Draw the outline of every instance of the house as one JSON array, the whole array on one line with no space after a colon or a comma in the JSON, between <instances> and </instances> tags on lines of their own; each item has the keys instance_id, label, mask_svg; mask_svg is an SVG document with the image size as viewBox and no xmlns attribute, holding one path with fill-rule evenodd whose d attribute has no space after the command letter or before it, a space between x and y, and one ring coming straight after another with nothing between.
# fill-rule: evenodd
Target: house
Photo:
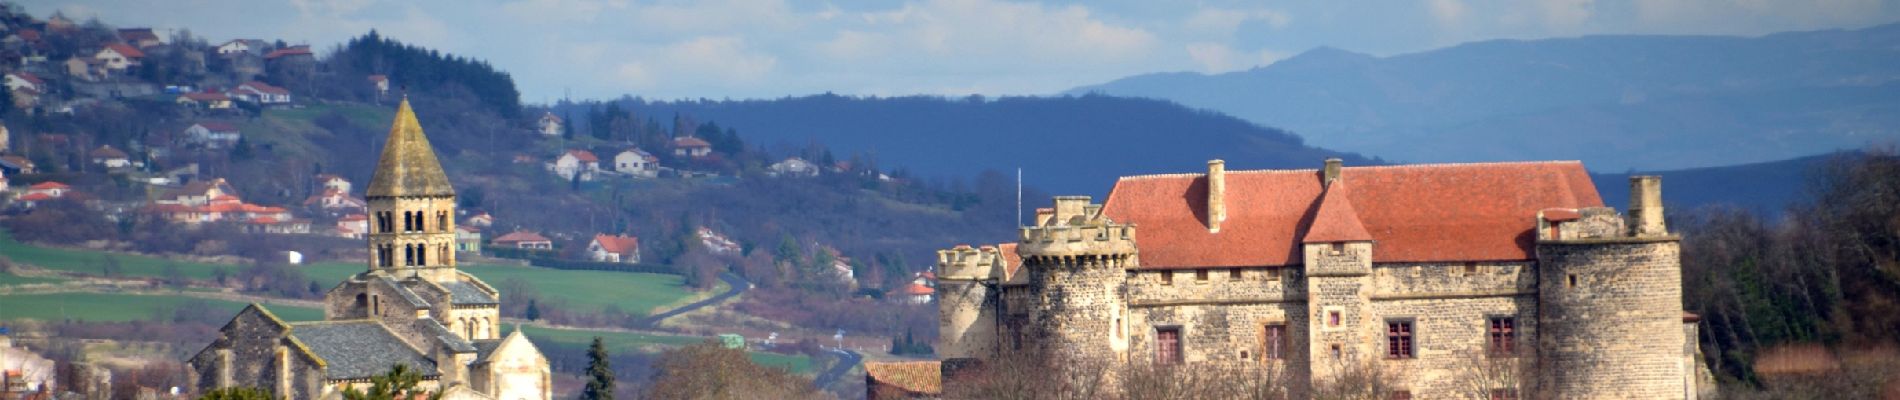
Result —
<instances>
[{"instance_id":1,"label":"house","mask_svg":"<svg viewBox=\"0 0 1900 400\"><path fill-rule=\"evenodd\" d=\"M389 89L389 83L386 75L377 74L375 75L370 75L366 78L370 83L378 96L386 96Z\"/></svg>"},{"instance_id":2,"label":"house","mask_svg":"<svg viewBox=\"0 0 1900 400\"><path fill-rule=\"evenodd\" d=\"M123 71L129 68L139 66L145 56L143 52L132 46L120 43L114 43L106 45L92 57L100 61L106 69L116 71Z\"/></svg>"},{"instance_id":3,"label":"house","mask_svg":"<svg viewBox=\"0 0 1900 400\"><path fill-rule=\"evenodd\" d=\"M176 103L189 107L204 109L230 109L233 105L231 98L225 94L216 92L192 92L190 93L185 93L176 98Z\"/></svg>"},{"instance_id":4,"label":"house","mask_svg":"<svg viewBox=\"0 0 1900 400\"><path fill-rule=\"evenodd\" d=\"M618 235L597 234L588 246L588 251L593 261L635 264L640 262L639 242L637 237Z\"/></svg>"},{"instance_id":5,"label":"house","mask_svg":"<svg viewBox=\"0 0 1900 400\"><path fill-rule=\"evenodd\" d=\"M166 192L154 201L163 204L175 204L195 206L207 205L214 199L229 196L235 200L236 192L231 185L222 178L215 178L206 180L197 180Z\"/></svg>"},{"instance_id":6,"label":"house","mask_svg":"<svg viewBox=\"0 0 1900 400\"><path fill-rule=\"evenodd\" d=\"M768 175L776 177L816 177L820 172L818 166L802 159L797 157L791 157L782 161L775 163L768 167Z\"/></svg>"},{"instance_id":7,"label":"house","mask_svg":"<svg viewBox=\"0 0 1900 400\"><path fill-rule=\"evenodd\" d=\"M711 144L704 140L690 136L684 136L673 139L674 156L699 158L710 154L712 150Z\"/></svg>"},{"instance_id":8,"label":"house","mask_svg":"<svg viewBox=\"0 0 1900 400\"><path fill-rule=\"evenodd\" d=\"M286 89L255 81L251 81L239 85L236 89L231 90L231 94L236 100L266 105L286 104L291 102L291 93Z\"/></svg>"},{"instance_id":9,"label":"house","mask_svg":"<svg viewBox=\"0 0 1900 400\"><path fill-rule=\"evenodd\" d=\"M184 130L184 140L188 144L214 149L231 147L241 138L241 134L236 126L228 122L216 121L204 121L195 123Z\"/></svg>"},{"instance_id":10,"label":"house","mask_svg":"<svg viewBox=\"0 0 1900 400\"><path fill-rule=\"evenodd\" d=\"M863 365L865 376L866 400L916 399L933 399L941 397L943 389L942 369L941 361L931 361L871 362L867 361Z\"/></svg>"},{"instance_id":11,"label":"house","mask_svg":"<svg viewBox=\"0 0 1900 400\"><path fill-rule=\"evenodd\" d=\"M252 233L291 234L305 234L310 233L310 219L285 219L273 216L259 216L246 219L241 221L240 228L243 232Z\"/></svg>"},{"instance_id":12,"label":"house","mask_svg":"<svg viewBox=\"0 0 1900 400\"><path fill-rule=\"evenodd\" d=\"M537 122L538 132L544 135L551 136L556 136L562 134L562 128L563 120L559 117L550 112L546 112Z\"/></svg>"},{"instance_id":13,"label":"house","mask_svg":"<svg viewBox=\"0 0 1900 400\"><path fill-rule=\"evenodd\" d=\"M591 181L595 173L600 172L598 157L588 150L569 150L546 165L548 170L564 179L571 180L578 174L581 181Z\"/></svg>"},{"instance_id":14,"label":"house","mask_svg":"<svg viewBox=\"0 0 1900 400\"><path fill-rule=\"evenodd\" d=\"M216 49L216 53L221 56L250 55L260 55L267 45L263 40L255 39L235 39L219 45Z\"/></svg>"},{"instance_id":15,"label":"house","mask_svg":"<svg viewBox=\"0 0 1900 400\"><path fill-rule=\"evenodd\" d=\"M0 172L4 172L14 174L30 174L36 171L35 166L30 160L22 156L16 155L0 155Z\"/></svg>"},{"instance_id":16,"label":"house","mask_svg":"<svg viewBox=\"0 0 1900 400\"><path fill-rule=\"evenodd\" d=\"M913 283L909 283L904 286L900 300L912 304L928 304L934 295L935 289L921 284Z\"/></svg>"},{"instance_id":17,"label":"house","mask_svg":"<svg viewBox=\"0 0 1900 400\"><path fill-rule=\"evenodd\" d=\"M72 191L72 186L54 181L48 181L29 186L24 195L43 195L49 198L56 198L63 197Z\"/></svg>"},{"instance_id":18,"label":"house","mask_svg":"<svg viewBox=\"0 0 1900 400\"><path fill-rule=\"evenodd\" d=\"M109 145L106 145L88 152L89 158L92 163L99 164L112 169L132 167L132 163L129 156L124 152Z\"/></svg>"},{"instance_id":19,"label":"house","mask_svg":"<svg viewBox=\"0 0 1900 400\"><path fill-rule=\"evenodd\" d=\"M494 245L502 247L506 247L528 249L553 249L551 240L543 236L533 232L527 231L516 231L492 240Z\"/></svg>"},{"instance_id":20,"label":"house","mask_svg":"<svg viewBox=\"0 0 1900 400\"><path fill-rule=\"evenodd\" d=\"M701 241L703 246L715 254L738 254L743 248L737 243L729 238L706 227L701 227L696 230L696 235Z\"/></svg>"},{"instance_id":21,"label":"house","mask_svg":"<svg viewBox=\"0 0 1900 400\"><path fill-rule=\"evenodd\" d=\"M20 109L28 109L38 106L42 92L34 88L22 88L10 90L13 106Z\"/></svg>"},{"instance_id":22,"label":"house","mask_svg":"<svg viewBox=\"0 0 1900 400\"><path fill-rule=\"evenodd\" d=\"M263 57L268 61L275 62L280 60L311 59L315 58L308 45L297 45L277 49L270 52Z\"/></svg>"},{"instance_id":23,"label":"house","mask_svg":"<svg viewBox=\"0 0 1900 400\"><path fill-rule=\"evenodd\" d=\"M245 203L222 178L196 181L168 192L141 209L142 213L178 223L192 225L217 222L234 222L247 232L278 233L309 233L309 221L295 218L286 208Z\"/></svg>"},{"instance_id":24,"label":"house","mask_svg":"<svg viewBox=\"0 0 1900 400\"><path fill-rule=\"evenodd\" d=\"M353 188L352 182L342 177L332 174L319 174L314 177L318 184L327 190L335 190L346 194L351 192Z\"/></svg>"},{"instance_id":25,"label":"house","mask_svg":"<svg viewBox=\"0 0 1900 400\"><path fill-rule=\"evenodd\" d=\"M478 227L490 227L494 222L494 217L488 213L482 212L466 219L466 225Z\"/></svg>"},{"instance_id":26,"label":"house","mask_svg":"<svg viewBox=\"0 0 1900 400\"><path fill-rule=\"evenodd\" d=\"M350 213L361 212L366 209L367 204L365 200L351 196L348 192L332 188L326 188L322 193L311 196L305 200L303 204L306 209L334 213Z\"/></svg>"},{"instance_id":27,"label":"house","mask_svg":"<svg viewBox=\"0 0 1900 400\"><path fill-rule=\"evenodd\" d=\"M455 237L455 251L460 252L477 253L481 251L482 236L481 231L476 227L461 225L457 225Z\"/></svg>"},{"instance_id":28,"label":"house","mask_svg":"<svg viewBox=\"0 0 1900 400\"><path fill-rule=\"evenodd\" d=\"M351 214L338 218L332 230L332 235L345 238L356 239L363 239L368 232L368 216L364 214Z\"/></svg>"},{"instance_id":29,"label":"house","mask_svg":"<svg viewBox=\"0 0 1900 400\"><path fill-rule=\"evenodd\" d=\"M150 28L129 28L118 30L118 34L121 40L140 49L144 49L163 44L162 39Z\"/></svg>"},{"instance_id":30,"label":"house","mask_svg":"<svg viewBox=\"0 0 1900 400\"><path fill-rule=\"evenodd\" d=\"M652 178L658 177L659 165L657 157L638 148L630 148L615 155L614 160L614 171L618 173L637 177Z\"/></svg>"},{"instance_id":31,"label":"house","mask_svg":"<svg viewBox=\"0 0 1900 400\"><path fill-rule=\"evenodd\" d=\"M74 56L69 58L63 63L67 74L82 81L96 81L105 77L107 73L104 62L97 58L91 57Z\"/></svg>"},{"instance_id":32,"label":"house","mask_svg":"<svg viewBox=\"0 0 1900 400\"><path fill-rule=\"evenodd\" d=\"M31 72L23 71L18 71L7 73L4 78L5 80L4 84L6 89L10 91L15 91L24 89L28 89L43 93L45 90L45 82L39 77Z\"/></svg>"}]
</instances>

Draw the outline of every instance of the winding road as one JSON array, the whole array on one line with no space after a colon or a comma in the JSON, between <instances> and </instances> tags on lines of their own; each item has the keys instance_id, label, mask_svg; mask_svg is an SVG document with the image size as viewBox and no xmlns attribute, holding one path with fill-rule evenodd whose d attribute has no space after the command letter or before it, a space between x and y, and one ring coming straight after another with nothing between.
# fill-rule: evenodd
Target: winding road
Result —
<instances>
[{"instance_id":1,"label":"winding road","mask_svg":"<svg viewBox=\"0 0 1900 400\"><path fill-rule=\"evenodd\" d=\"M830 351L837 355L841 359L832 368L817 376L814 380L814 384L821 390L830 386L856 366L862 361L862 356L854 351L838 349L831 349Z\"/></svg>"},{"instance_id":2,"label":"winding road","mask_svg":"<svg viewBox=\"0 0 1900 400\"><path fill-rule=\"evenodd\" d=\"M719 277L723 281L730 287L728 291L703 300L670 310L649 316L636 321L637 326L645 328L651 328L657 325L662 320L696 310L710 305L717 304L740 294L749 289L751 284L742 278L730 272L722 272Z\"/></svg>"}]
</instances>

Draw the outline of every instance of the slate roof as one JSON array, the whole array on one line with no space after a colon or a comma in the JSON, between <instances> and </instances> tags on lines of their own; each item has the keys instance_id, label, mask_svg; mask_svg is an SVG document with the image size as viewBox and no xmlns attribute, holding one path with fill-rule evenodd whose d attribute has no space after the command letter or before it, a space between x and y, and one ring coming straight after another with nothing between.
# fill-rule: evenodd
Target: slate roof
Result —
<instances>
[{"instance_id":1,"label":"slate roof","mask_svg":"<svg viewBox=\"0 0 1900 400\"><path fill-rule=\"evenodd\" d=\"M367 197L424 196L453 196L454 192L407 99L404 99L400 104L378 163L367 190Z\"/></svg>"},{"instance_id":2,"label":"slate roof","mask_svg":"<svg viewBox=\"0 0 1900 400\"><path fill-rule=\"evenodd\" d=\"M450 294L451 302L455 304L467 304L488 305L499 304L498 299L494 296L483 290L471 282L463 281L453 281L451 282L444 282L440 285L449 290Z\"/></svg>"},{"instance_id":3,"label":"slate roof","mask_svg":"<svg viewBox=\"0 0 1900 400\"><path fill-rule=\"evenodd\" d=\"M1339 180L1352 186L1346 197L1374 243L1373 262L1511 261L1532 259L1536 212L1548 208L1602 207L1603 203L1582 163L1574 161L1343 167ZM1228 171L1225 176L1227 216L1219 233L1209 232L1205 224L1207 187L1204 173L1122 177L1115 185L1103 207L1103 214L1118 222L1138 225L1142 268L1155 269L1296 265L1302 262L1298 247L1315 219L1322 197L1321 178L1318 170Z\"/></svg>"},{"instance_id":4,"label":"slate roof","mask_svg":"<svg viewBox=\"0 0 1900 400\"><path fill-rule=\"evenodd\" d=\"M292 323L291 335L301 342L326 363L327 379L351 379L366 378L385 373L396 364L406 364L413 370L422 371L426 374L436 370L436 364L427 357L406 344L392 332L376 322L366 320L362 321L336 321Z\"/></svg>"},{"instance_id":5,"label":"slate roof","mask_svg":"<svg viewBox=\"0 0 1900 400\"><path fill-rule=\"evenodd\" d=\"M432 318L423 318L416 321L417 324L430 333L435 335L437 339L452 351L459 353L467 353L476 352L477 348L471 343L453 332L436 320Z\"/></svg>"},{"instance_id":6,"label":"slate roof","mask_svg":"<svg viewBox=\"0 0 1900 400\"><path fill-rule=\"evenodd\" d=\"M484 361L497 350L502 343L504 339L489 339L485 340L477 340L472 342L476 355L475 360L478 362Z\"/></svg>"},{"instance_id":7,"label":"slate roof","mask_svg":"<svg viewBox=\"0 0 1900 400\"><path fill-rule=\"evenodd\" d=\"M382 280L388 287L394 288L396 292L413 306L419 308L424 308L429 307L429 303L425 300L413 292L409 287L398 282L392 278L386 275L377 275L378 279Z\"/></svg>"}]
</instances>

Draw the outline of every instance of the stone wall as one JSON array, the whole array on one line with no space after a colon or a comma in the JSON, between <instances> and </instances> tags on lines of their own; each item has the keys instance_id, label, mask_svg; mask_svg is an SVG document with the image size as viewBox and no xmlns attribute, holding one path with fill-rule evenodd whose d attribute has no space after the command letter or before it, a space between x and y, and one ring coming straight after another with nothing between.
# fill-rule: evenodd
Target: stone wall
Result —
<instances>
[{"instance_id":1,"label":"stone wall","mask_svg":"<svg viewBox=\"0 0 1900 400\"><path fill-rule=\"evenodd\" d=\"M1537 248L1540 264L1539 326L1544 330L1537 345L1547 371L1562 371L1547 375L1542 387L1564 398L1627 398L1676 399L1685 398L1683 354L1687 338L1681 324L1683 311L1678 241L1672 237L1557 241L1539 241Z\"/></svg>"},{"instance_id":2,"label":"stone wall","mask_svg":"<svg viewBox=\"0 0 1900 400\"><path fill-rule=\"evenodd\" d=\"M296 343L288 340L289 327L256 308L247 308L221 330L220 337L189 361L196 388L201 392L227 387L255 387L271 391L279 398L309 399L319 397L323 371L311 357Z\"/></svg>"}]
</instances>

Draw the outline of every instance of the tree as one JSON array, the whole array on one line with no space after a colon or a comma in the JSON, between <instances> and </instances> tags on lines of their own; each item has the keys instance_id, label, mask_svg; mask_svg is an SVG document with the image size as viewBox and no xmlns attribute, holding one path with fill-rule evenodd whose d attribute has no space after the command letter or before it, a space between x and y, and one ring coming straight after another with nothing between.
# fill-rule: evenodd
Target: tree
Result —
<instances>
[{"instance_id":1,"label":"tree","mask_svg":"<svg viewBox=\"0 0 1900 400\"><path fill-rule=\"evenodd\" d=\"M393 400L400 399L407 400L414 399L420 396L429 400L441 400L442 392L432 392L421 390L417 388L422 380L422 375L417 371L411 370L407 364L395 364L388 373L371 378L371 385L368 391L363 391L358 388L353 387L343 391L343 397L347 400Z\"/></svg>"},{"instance_id":2,"label":"tree","mask_svg":"<svg viewBox=\"0 0 1900 400\"><path fill-rule=\"evenodd\" d=\"M262 389L251 387L229 387L213 390L205 393L198 398L200 400L272 400L271 393Z\"/></svg>"},{"instance_id":3,"label":"tree","mask_svg":"<svg viewBox=\"0 0 1900 400\"><path fill-rule=\"evenodd\" d=\"M601 337L595 336L588 350L589 365L586 371L589 380L580 397L583 400L612 400L615 380L614 373L609 363L609 354L605 348Z\"/></svg>"},{"instance_id":4,"label":"tree","mask_svg":"<svg viewBox=\"0 0 1900 400\"><path fill-rule=\"evenodd\" d=\"M525 318L531 321L535 321L540 319L541 313L538 306L537 301L533 299L529 299L528 304L524 313Z\"/></svg>"},{"instance_id":5,"label":"tree","mask_svg":"<svg viewBox=\"0 0 1900 400\"><path fill-rule=\"evenodd\" d=\"M655 375L644 397L659 399L722 399L745 398L778 399L804 399L825 398L824 394L813 387L810 381L782 369L755 364L742 350L725 348L717 341L710 340L702 343L666 351L655 365Z\"/></svg>"}]
</instances>

